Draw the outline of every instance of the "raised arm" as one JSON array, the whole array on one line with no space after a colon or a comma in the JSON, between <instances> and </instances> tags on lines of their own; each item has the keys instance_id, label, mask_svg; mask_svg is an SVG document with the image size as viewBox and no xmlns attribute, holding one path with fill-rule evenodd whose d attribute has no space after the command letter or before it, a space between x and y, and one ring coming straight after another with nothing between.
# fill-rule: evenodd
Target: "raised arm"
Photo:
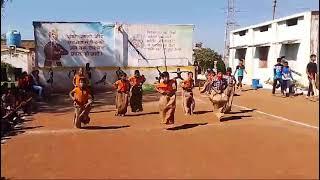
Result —
<instances>
[{"instance_id":1,"label":"raised arm","mask_svg":"<svg viewBox=\"0 0 320 180\"><path fill-rule=\"evenodd\" d=\"M74 76L73 79L73 85L76 86L76 76Z\"/></svg>"},{"instance_id":2,"label":"raised arm","mask_svg":"<svg viewBox=\"0 0 320 180\"><path fill-rule=\"evenodd\" d=\"M75 94L75 89L71 90L73 91L70 91L69 95L72 100L75 101L74 92Z\"/></svg>"}]
</instances>

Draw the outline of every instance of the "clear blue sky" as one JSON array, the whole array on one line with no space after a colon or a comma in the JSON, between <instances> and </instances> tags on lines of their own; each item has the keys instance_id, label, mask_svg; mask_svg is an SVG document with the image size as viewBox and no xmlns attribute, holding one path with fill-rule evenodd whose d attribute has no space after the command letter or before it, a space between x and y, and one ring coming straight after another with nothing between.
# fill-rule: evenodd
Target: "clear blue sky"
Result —
<instances>
[{"instance_id":1,"label":"clear blue sky","mask_svg":"<svg viewBox=\"0 0 320 180\"><path fill-rule=\"evenodd\" d=\"M201 41L206 46L214 49L221 53L223 49L225 15L225 9L227 0L53 0L14 0L8 1L5 8L2 19L1 33L5 33L9 26L13 29L18 29L21 33L23 39L33 39L33 30L32 21L97 21L112 22L137 23L172 24L194 24L195 28L194 41ZM272 0L236 0L236 9L241 10L237 14L236 19L240 27L266 21L272 18ZM278 0L278 4L276 17L280 17L300 12L311 10L319 10L319 0Z\"/></svg>"}]
</instances>

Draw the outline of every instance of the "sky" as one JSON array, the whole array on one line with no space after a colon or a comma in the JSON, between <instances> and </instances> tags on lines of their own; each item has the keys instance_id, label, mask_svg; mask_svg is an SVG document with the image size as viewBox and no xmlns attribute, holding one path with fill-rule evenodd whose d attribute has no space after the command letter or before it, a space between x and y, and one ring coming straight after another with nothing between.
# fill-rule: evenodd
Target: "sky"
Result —
<instances>
[{"instance_id":1,"label":"sky","mask_svg":"<svg viewBox=\"0 0 320 180\"><path fill-rule=\"evenodd\" d=\"M53 0L9 0L2 14L1 20L1 34L5 33L9 29L18 29L21 33L22 39L33 39L33 30L32 21L92 21L153 24L195 24L194 42L202 42L205 47L209 47L221 53L223 52L224 42L224 34L226 15L227 0ZM258 23L272 19L272 5L273 0L235 0L236 17L237 24L241 27ZM301 12L319 9L319 0L277 0L276 18L277 18Z\"/></svg>"}]
</instances>

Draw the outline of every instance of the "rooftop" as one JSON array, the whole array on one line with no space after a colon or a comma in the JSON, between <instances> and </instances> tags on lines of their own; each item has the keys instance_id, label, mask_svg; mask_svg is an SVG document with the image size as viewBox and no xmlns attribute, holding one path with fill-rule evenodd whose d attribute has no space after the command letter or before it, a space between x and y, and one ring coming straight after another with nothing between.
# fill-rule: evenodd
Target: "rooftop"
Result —
<instances>
[{"instance_id":1,"label":"rooftop","mask_svg":"<svg viewBox=\"0 0 320 180\"><path fill-rule=\"evenodd\" d=\"M236 29L230 32L233 33L238 32L250 29L257 28L263 26L269 25L276 22L284 21L290 19L299 17L304 16L309 13L317 15L319 15L319 11L308 11L300 13L299 13L288 16L287 16L280 18L268 21L263 22L258 24L253 25L244 27L237 29Z\"/></svg>"},{"instance_id":2,"label":"rooftop","mask_svg":"<svg viewBox=\"0 0 320 180\"><path fill-rule=\"evenodd\" d=\"M22 40L21 42L21 46L18 48L30 50L34 50L35 48L35 44L34 40ZM5 40L1 40L1 50L8 49L7 44L6 46L6 42Z\"/></svg>"}]
</instances>

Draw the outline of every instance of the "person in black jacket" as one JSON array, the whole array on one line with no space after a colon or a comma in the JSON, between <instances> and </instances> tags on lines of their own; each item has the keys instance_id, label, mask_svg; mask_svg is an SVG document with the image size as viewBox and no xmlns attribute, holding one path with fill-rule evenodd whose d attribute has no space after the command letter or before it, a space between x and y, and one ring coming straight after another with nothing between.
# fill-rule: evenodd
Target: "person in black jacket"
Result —
<instances>
[{"instance_id":1,"label":"person in black jacket","mask_svg":"<svg viewBox=\"0 0 320 180\"><path fill-rule=\"evenodd\" d=\"M315 63L316 57L315 53L310 56L310 61L307 66L306 68L306 72L308 76L309 84L308 92L307 94L307 98L311 97L310 96L310 95L315 96L313 95L318 96L318 90L316 88L316 79L318 68L317 69L317 64Z\"/></svg>"}]
</instances>

